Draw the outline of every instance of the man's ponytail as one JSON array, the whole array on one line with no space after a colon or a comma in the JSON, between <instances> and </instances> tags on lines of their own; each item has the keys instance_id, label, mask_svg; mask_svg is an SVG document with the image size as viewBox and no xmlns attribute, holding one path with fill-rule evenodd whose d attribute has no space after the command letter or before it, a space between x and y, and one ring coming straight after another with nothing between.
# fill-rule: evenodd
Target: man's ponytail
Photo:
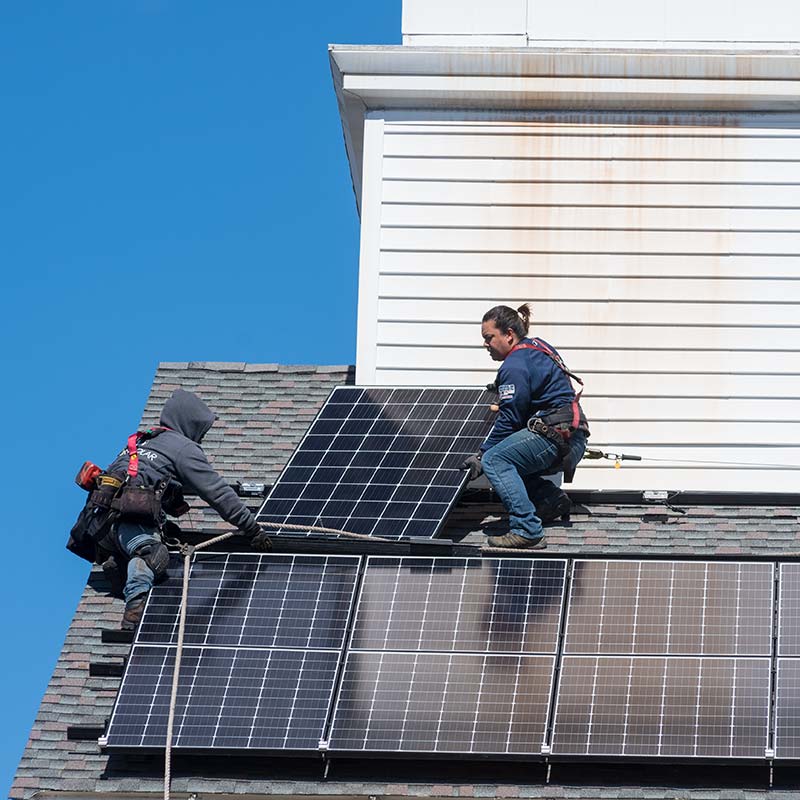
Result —
<instances>
[{"instance_id":1,"label":"man's ponytail","mask_svg":"<svg viewBox=\"0 0 800 800\"><path fill-rule=\"evenodd\" d=\"M482 318L482 322L492 322L500 331L504 333L510 330L514 332L519 339L525 338L528 334L530 323L531 309L527 303L521 306L516 310L508 306L497 306L489 310Z\"/></svg>"}]
</instances>

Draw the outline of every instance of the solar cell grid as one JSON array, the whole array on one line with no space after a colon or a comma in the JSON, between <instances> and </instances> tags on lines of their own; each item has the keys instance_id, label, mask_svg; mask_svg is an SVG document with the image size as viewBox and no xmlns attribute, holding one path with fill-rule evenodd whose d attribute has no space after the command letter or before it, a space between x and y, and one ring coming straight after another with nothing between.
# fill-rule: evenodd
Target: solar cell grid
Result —
<instances>
[{"instance_id":1,"label":"solar cell grid","mask_svg":"<svg viewBox=\"0 0 800 800\"><path fill-rule=\"evenodd\" d=\"M489 408L493 396L481 389L435 389L340 387L334 390L285 468L259 512L258 519L271 522L326 527L395 539L404 536L434 536L467 478L460 466L466 456L477 451L493 425L493 415Z\"/></svg>"},{"instance_id":2,"label":"solar cell grid","mask_svg":"<svg viewBox=\"0 0 800 800\"><path fill-rule=\"evenodd\" d=\"M780 564L779 628L778 633L778 656L800 656L800 564L792 563Z\"/></svg>"},{"instance_id":3,"label":"solar cell grid","mask_svg":"<svg viewBox=\"0 0 800 800\"><path fill-rule=\"evenodd\" d=\"M556 652L565 580L566 562L562 560L527 559L371 558L367 562L351 644L355 649L552 653Z\"/></svg>"},{"instance_id":4,"label":"solar cell grid","mask_svg":"<svg viewBox=\"0 0 800 800\"><path fill-rule=\"evenodd\" d=\"M349 652L330 738L330 750L352 751L508 754L539 754L544 737L554 664L553 656L509 656L450 653L355 652Z\"/></svg>"},{"instance_id":5,"label":"solar cell grid","mask_svg":"<svg viewBox=\"0 0 800 800\"><path fill-rule=\"evenodd\" d=\"M775 757L781 759L800 759L800 659L792 658L778 658L777 663L776 686L775 721Z\"/></svg>"},{"instance_id":6,"label":"solar cell grid","mask_svg":"<svg viewBox=\"0 0 800 800\"><path fill-rule=\"evenodd\" d=\"M199 553L194 557L188 602L184 656L181 667L174 747L189 749L317 750L327 720L354 595L360 559L353 556L321 556ZM170 695L180 599L180 575L152 589L120 690L107 735L109 748L164 747L168 704Z\"/></svg>"},{"instance_id":7,"label":"solar cell grid","mask_svg":"<svg viewBox=\"0 0 800 800\"><path fill-rule=\"evenodd\" d=\"M359 563L357 557L271 555L251 553L200 553L195 554L191 572L185 640L187 644L247 647L337 648L342 646ZM153 589L136 638L137 643L176 643L182 579L176 576Z\"/></svg>"},{"instance_id":8,"label":"solar cell grid","mask_svg":"<svg viewBox=\"0 0 800 800\"><path fill-rule=\"evenodd\" d=\"M574 563L565 641L565 653L699 655L770 655L772 643L773 589L773 564L764 563L607 561L583 561Z\"/></svg>"},{"instance_id":9,"label":"solar cell grid","mask_svg":"<svg viewBox=\"0 0 800 800\"><path fill-rule=\"evenodd\" d=\"M183 654L175 721L174 747L188 749L316 749L325 725L339 658L339 651L287 650L251 650L187 647ZM132 652L118 707L109 730L108 743L110 747L162 748L165 741L175 647L136 645Z\"/></svg>"},{"instance_id":10,"label":"solar cell grid","mask_svg":"<svg viewBox=\"0 0 800 800\"><path fill-rule=\"evenodd\" d=\"M764 758L768 742L771 662L769 658L731 658L564 656L554 721L552 752L557 755L694 757L715 758Z\"/></svg>"}]
</instances>

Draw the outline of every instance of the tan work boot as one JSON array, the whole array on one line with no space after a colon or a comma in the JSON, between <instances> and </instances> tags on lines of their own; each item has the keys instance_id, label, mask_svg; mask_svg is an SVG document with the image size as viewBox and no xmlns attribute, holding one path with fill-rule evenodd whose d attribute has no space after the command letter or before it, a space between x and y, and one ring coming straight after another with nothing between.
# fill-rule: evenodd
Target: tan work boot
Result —
<instances>
[{"instance_id":1,"label":"tan work boot","mask_svg":"<svg viewBox=\"0 0 800 800\"><path fill-rule=\"evenodd\" d=\"M543 536L537 539L530 539L511 532L501 536L488 536L488 544L490 547L505 548L546 549L546 543Z\"/></svg>"},{"instance_id":2,"label":"tan work boot","mask_svg":"<svg viewBox=\"0 0 800 800\"><path fill-rule=\"evenodd\" d=\"M147 595L143 594L131 600L126 604L120 627L123 630L135 630L141 620L143 614Z\"/></svg>"}]
</instances>

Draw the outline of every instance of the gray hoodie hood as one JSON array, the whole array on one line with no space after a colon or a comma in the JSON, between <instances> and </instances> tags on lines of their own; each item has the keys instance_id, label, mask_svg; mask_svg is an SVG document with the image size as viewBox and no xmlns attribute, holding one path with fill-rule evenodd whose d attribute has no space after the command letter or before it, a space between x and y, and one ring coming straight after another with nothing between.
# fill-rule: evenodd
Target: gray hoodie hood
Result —
<instances>
[{"instance_id":1,"label":"gray hoodie hood","mask_svg":"<svg viewBox=\"0 0 800 800\"><path fill-rule=\"evenodd\" d=\"M192 393L179 388L175 390L163 407L160 419L160 424L177 432L199 444L205 435L212 426L217 417L199 397Z\"/></svg>"}]
</instances>

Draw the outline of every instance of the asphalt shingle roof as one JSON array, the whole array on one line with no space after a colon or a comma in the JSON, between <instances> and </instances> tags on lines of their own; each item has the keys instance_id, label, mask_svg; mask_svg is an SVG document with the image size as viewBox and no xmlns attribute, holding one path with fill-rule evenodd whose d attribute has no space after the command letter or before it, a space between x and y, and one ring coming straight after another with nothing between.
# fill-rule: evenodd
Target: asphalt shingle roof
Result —
<instances>
[{"instance_id":1,"label":"asphalt shingle roof","mask_svg":"<svg viewBox=\"0 0 800 800\"><path fill-rule=\"evenodd\" d=\"M766 794L767 768L705 767L595 767L584 764L554 765L551 785L541 764L488 765L477 762L334 762L328 780L323 780L320 763L262 761L177 757L173 771L174 793L277 796L458 797L659 800L669 798L692 800L754 800ZM92 570L29 737L10 795L17 800L50 794L161 793L163 763L158 757L129 759L101 754L95 741L69 741L66 728L75 725L103 726L112 710L120 679L89 676L89 662L122 660L130 646L101 642L101 629L118 627L123 602L108 595L101 571ZM304 367L194 362L159 365L143 417L144 424L154 424L164 401L176 386L197 392L221 417L203 443L211 461L229 481L273 482L332 387L353 381L351 367ZM693 506L680 509L654 504L624 506L595 504L575 507L570 521L548 527L549 552L683 555L777 555L800 552L800 507ZM452 513L442 535L468 543L481 543L484 534L503 530L503 511L488 492L468 493ZM184 528L211 532L226 525L196 502L194 510L180 521ZM770 796L792 799L800 782L790 768L777 770L778 781L793 788L772 789Z\"/></svg>"}]
</instances>

